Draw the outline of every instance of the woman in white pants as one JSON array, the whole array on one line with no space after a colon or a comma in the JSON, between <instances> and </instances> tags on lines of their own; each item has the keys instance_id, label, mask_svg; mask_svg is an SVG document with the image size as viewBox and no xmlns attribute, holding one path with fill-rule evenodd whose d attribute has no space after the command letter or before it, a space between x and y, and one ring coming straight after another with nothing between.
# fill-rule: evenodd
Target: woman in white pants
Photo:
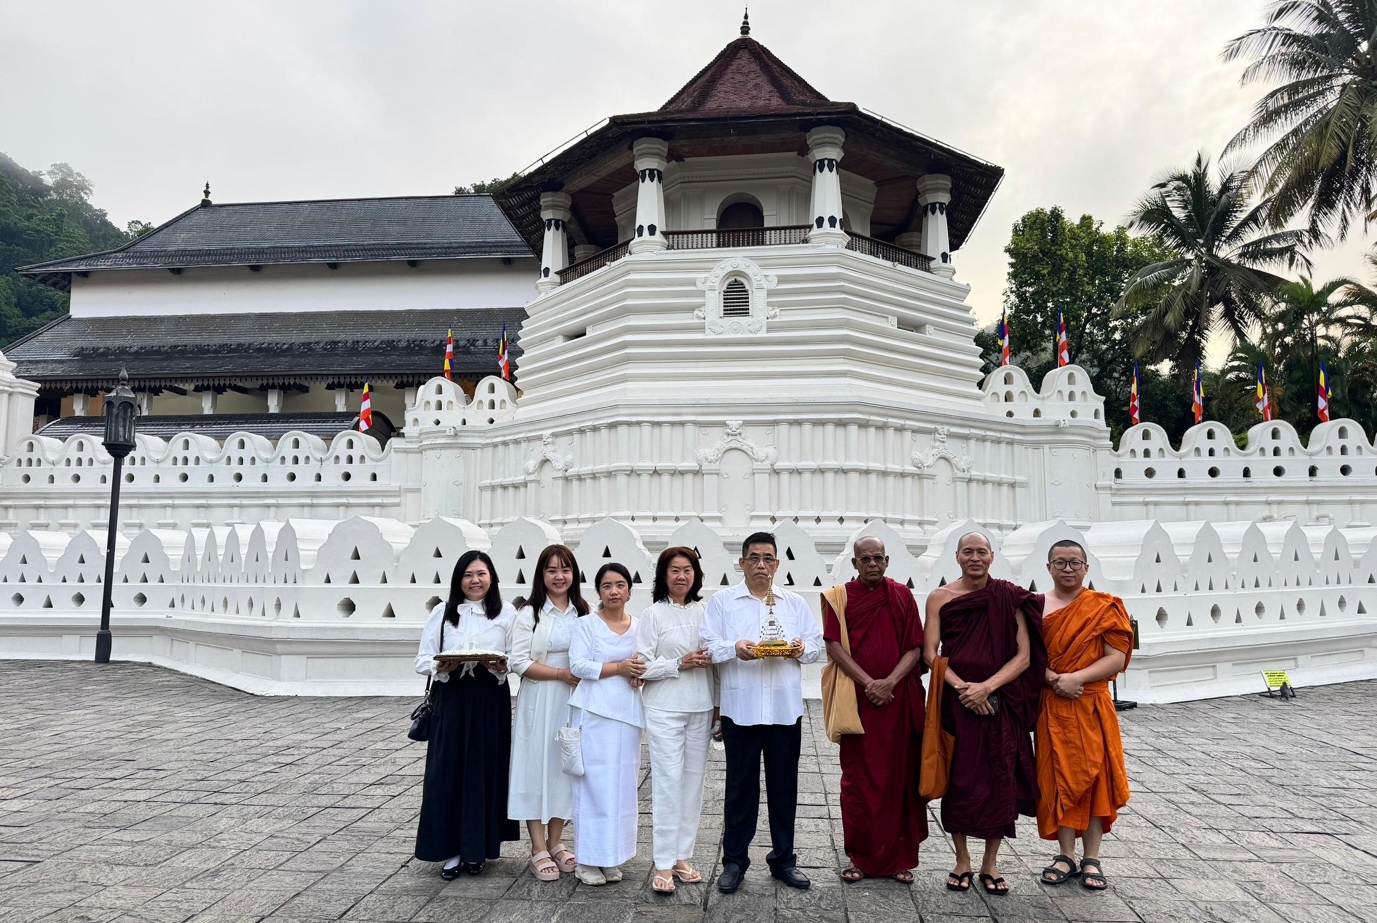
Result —
<instances>
[{"instance_id":1,"label":"woman in white pants","mask_svg":"<svg viewBox=\"0 0 1377 923\"><path fill-rule=\"evenodd\" d=\"M572 724L580 729L585 774L573 780L573 813L577 879L590 886L623 880L620 865L635 857L638 819L637 794L641 739L644 717L638 686L646 665L635 655L635 621L624 609L630 597L631 576L624 566L609 562L598 571L595 582L602 605L596 617L583 618L576 627L570 648L570 668L581 681L569 701Z\"/></svg>"},{"instance_id":2,"label":"woman in white pants","mask_svg":"<svg viewBox=\"0 0 1377 923\"><path fill-rule=\"evenodd\" d=\"M716 689L712 660L699 635L705 607L699 598L704 575L697 554L689 547L668 547L657 561L652 604L638 619L636 652L647 662L643 695L650 755L653 802L653 855L655 871L652 888L663 895L675 891L675 877L684 883L700 882L702 876L690 863L696 846Z\"/></svg>"}]
</instances>

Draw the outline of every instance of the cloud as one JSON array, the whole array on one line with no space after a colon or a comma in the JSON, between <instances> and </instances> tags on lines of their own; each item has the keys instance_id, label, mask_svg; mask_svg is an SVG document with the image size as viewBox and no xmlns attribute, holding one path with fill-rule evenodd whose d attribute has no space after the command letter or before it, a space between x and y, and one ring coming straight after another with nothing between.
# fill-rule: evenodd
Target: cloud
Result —
<instances>
[{"instance_id":1,"label":"cloud","mask_svg":"<svg viewBox=\"0 0 1377 923\"><path fill-rule=\"evenodd\" d=\"M657 108L736 35L742 6L717 0L692 4L598 0L504 3L416 0L400 3L331 0L95 3L52 0L40 5L1 0L0 84L27 88L0 101L5 150L30 169L67 160L96 183L95 199L119 224L134 218L162 222L197 203L207 179L217 202L442 193L458 184L508 175L608 115ZM1146 3L1069 0L849 0L759 0L751 4L752 34L832 99L849 100L1006 168L1006 178L968 245L957 256L958 279L973 285L970 303L983 323L998 314L1006 268L1003 247L1014 219L1033 207L1056 205L1118 224L1155 176L1203 151L1214 156L1242 122L1258 91L1238 87L1238 69L1218 57L1225 41L1262 21L1259 0L1156 0ZM1361 239L1318 257L1316 275L1358 274L1368 241Z\"/></svg>"}]
</instances>

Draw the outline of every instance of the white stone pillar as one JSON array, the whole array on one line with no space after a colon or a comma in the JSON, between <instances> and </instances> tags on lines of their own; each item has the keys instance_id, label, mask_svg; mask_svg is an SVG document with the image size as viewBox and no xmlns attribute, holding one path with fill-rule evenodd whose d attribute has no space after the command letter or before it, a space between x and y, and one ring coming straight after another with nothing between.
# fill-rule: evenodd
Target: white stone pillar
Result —
<instances>
[{"instance_id":1,"label":"white stone pillar","mask_svg":"<svg viewBox=\"0 0 1377 923\"><path fill-rule=\"evenodd\" d=\"M541 216L544 222L541 276L536 287L543 294L557 289L560 283L558 273L568 266L567 230L566 226L571 216L571 197L564 192L546 192L541 195Z\"/></svg>"},{"instance_id":2,"label":"white stone pillar","mask_svg":"<svg viewBox=\"0 0 1377 923\"><path fill-rule=\"evenodd\" d=\"M216 413L219 395L212 388L201 392L202 408L203 415L211 415Z\"/></svg>"},{"instance_id":3,"label":"white stone pillar","mask_svg":"<svg viewBox=\"0 0 1377 923\"><path fill-rule=\"evenodd\" d=\"M843 155L844 131L838 127L825 126L812 129L807 135L808 155L812 168L811 214L813 226L809 234L810 242L844 247L850 238L842 228L843 212L839 163Z\"/></svg>"},{"instance_id":4,"label":"white stone pillar","mask_svg":"<svg viewBox=\"0 0 1377 923\"><path fill-rule=\"evenodd\" d=\"M419 389L415 386L404 388L404 406L408 411L414 408L417 402Z\"/></svg>"},{"instance_id":5,"label":"white stone pillar","mask_svg":"<svg viewBox=\"0 0 1377 923\"><path fill-rule=\"evenodd\" d=\"M348 401L350 394L350 390L342 387L335 389L334 394L335 412L340 413L348 412Z\"/></svg>"},{"instance_id":6,"label":"white stone pillar","mask_svg":"<svg viewBox=\"0 0 1377 923\"><path fill-rule=\"evenodd\" d=\"M73 416L84 417L89 415L90 400L90 396L84 393L78 392L73 395Z\"/></svg>"},{"instance_id":7,"label":"white stone pillar","mask_svg":"<svg viewBox=\"0 0 1377 923\"><path fill-rule=\"evenodd\" d=\"M638 178L638 191L635 226L629 248L630 254L666 250L667 242L663 235L665 229L664 172L667 165L668 143L658 138L639 138L633 144L634 163Z\"/></svg>"},{"instance_id":8,"label":"white stone pillar","mask_svg":"<svg viewBox=\"0 0 1377 923\"><path fill-rule=\"evenodd\" d=\"M266 392L267 398L267 413L280 413L282 409L283 399L283 391L278 388L271 388Z\"/></svg>"},{"instance_id":9,"label":"white stone pillar","mask_svg":"<svg viewBox=\"0 0 1377 923\"><path fill-rule=\"evenodd\" d=\"M574 251L574 260L578 262L596 255L601 252L601 248L594 244L576 244Z\"/></svg>"},{"instance_id":10,"label":"white stone pillar","mask_svg":"<svg viewBox=\"0 0 1377 923\"><path fill-rule=\"evenodd\" d=\"M952 279L955 270L951 259L947 220L947 209L951 199L951 180L948 175L930 174L920 178L917 182L919 204L923 211L922 238L922 253L932 259L932 273Z\"/></svg>"}]
</instances>

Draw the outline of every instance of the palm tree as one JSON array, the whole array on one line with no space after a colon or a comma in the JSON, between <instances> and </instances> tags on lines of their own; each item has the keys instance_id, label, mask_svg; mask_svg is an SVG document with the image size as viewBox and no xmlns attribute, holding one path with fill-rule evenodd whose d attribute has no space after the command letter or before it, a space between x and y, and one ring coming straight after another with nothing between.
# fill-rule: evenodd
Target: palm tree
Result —
<instances>
[{"instance_id":1,"label":"palm tree","mask_svg":"<svg viewBox=\"0 0 1377 923\"><path fill-rule=\"evenodd\" d=\"M1201 358L1210 335L1225 335L1237 342L1246 339L1248 329L1263 318L1266 298L1287 280L1267 270L1273 267L1310 266L1300 249L1306 236L1296 230L1267 231L1268 200L1251 204L1245 173L1220 168L1217 181L1211 176L1210 163L1201 153L1190 168L1169 173L1136 205L1129 224L1171 255L1136 272L1129 280L1117 309L1122 313L1136 311L1143 318L1134 331L1134 349L1138 357L1153 362L1171 360L1179 369L1192 368Z\"/></svg>"},{"instance_id":2,"label":"palm tree","mask_svg":"<svg viewBox=\"0 0 1377 923\"><path fill-rule=\"evenodd\" d=\"M1225 148L1226 155L1259 142L1267 143L1252 171L1273 200L1273 226L1280 227L1307 208L1309 229L1316 239L1328 232L1341 241L1357 218L1365 224L1373 219L1377 173L1377 47L1377 0L1273 0L1264 27L1249 31L1228 43L1223 54L1225 60L1251 59L1242 76L1242 83L1283 80L1255 104L1251 120Z\"/></svg>"}]
</instances>

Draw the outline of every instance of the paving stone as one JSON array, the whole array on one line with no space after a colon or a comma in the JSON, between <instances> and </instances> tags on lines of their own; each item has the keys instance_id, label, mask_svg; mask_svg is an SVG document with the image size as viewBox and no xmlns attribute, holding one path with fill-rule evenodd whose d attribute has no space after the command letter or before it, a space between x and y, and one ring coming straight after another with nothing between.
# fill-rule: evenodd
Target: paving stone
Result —
<instances>
[{"instance_id":1,"label":"paving stone","mask_svg":"<svg viewBox=\"0 0 1377 923\"><path fill-rule=\"evenodd\" d=\"M537 883L525 867L526 843L509 843L481 876L446 882L412 855L425 751L403 737L407 701L392 699L257 698L158 668L128 664L0 662L0 721L7 743L0 755L0 922L153 923L268 921L275 923L502 923L506 921L644 923L864 923L868 921L1047 923L1241 923L1377 921L1377 728L1368 718L1377 682L1310 689L1284 707L1252 697L1142 708L1121 715L1134 798L1102 848L1111 891L1092 895L1073 882L1054 890L1036 881L1055 845L1039 840L1029 820L1001 852L1001 871L1014 889L1006 899L947 892L942 883L954 857L935 807L929 807L930 834L912 887L885 880L843 885L836 871L845 862L835 749L824 737L816 703L810 704L800 761L798 849L815 887L800 893L770 880L763 860L769 847L763 808L746 883L735 896L715 891L722 824L723 753L712 750L696 862L706 879L664 898L649 891L650 783L645 764L640 773L640 852L620 884L591 889L567 875L554 884ZM74 711L50 689L83 688L83 709Z\"/></svg>"}]
</instances>

